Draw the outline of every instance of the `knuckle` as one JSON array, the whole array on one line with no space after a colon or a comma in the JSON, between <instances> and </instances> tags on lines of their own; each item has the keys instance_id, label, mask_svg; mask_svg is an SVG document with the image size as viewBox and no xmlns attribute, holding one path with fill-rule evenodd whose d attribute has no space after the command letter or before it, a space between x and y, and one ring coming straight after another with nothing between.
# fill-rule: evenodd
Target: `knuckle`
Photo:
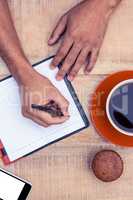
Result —
<instances>
[{"instance_id":1,"label":"knuckle","mask_svg":"<svg viewBox=\"0 0 133 200\"><path fill-rule=\"evenodd\" d=\"M97 41L93 41L91 46L96 48L98 46L98 42Z\"/></svg>"},{"instance_id":2,"label":"knuckle","mask_svg":"<svg viewBox=\"0 0 133 200\"><path fill-rule=\"evenodd\" d=\"M90 47L91 47L95 45L93 44L97 42L91 38L86 41L86 45Z\"/></svg>"},{"instance_id":3,"label":"knuckle","mask_svg":"<svg viewBox=\"0 0 133 200\"><path fill-rule=\"evenodd\" d=\"M103 38L103 34L99 34L97 37L97 41L99 41L100 42Z\"/></svg>"},{"instance_id":4,"label":"knuckle","mask_svg":"<svg viewBox=\"0 0 133 200\"><path fill-rule=\"evenodd\" d=\"M87 48L91 46L91 40L87 38L88 39L84 38L81 38L80 40L84 48Z\"/></svg>"},{"instance_id":5,"label":"knuckle","mask_svg":"<svg viewBox=\"0 0 133 200\"><path fill-rule=\"evenodd\" d=\"M98 37L95 39L90 40L90 42L89 42L91 46L91 47L95 47L96 48L100 42L100 39Z\"/></svg>"},{"instance_id":6,"label":"knuckle","mask_svg":"<svg viewBox=\"0 0 133 200\"><path fill-rule=\"evenodd\" d=\"M45 119L45 124L46 122L48 126L49 126L53 124L52 120L48 119L46 121Z\"/></svg>"}]
</instances>

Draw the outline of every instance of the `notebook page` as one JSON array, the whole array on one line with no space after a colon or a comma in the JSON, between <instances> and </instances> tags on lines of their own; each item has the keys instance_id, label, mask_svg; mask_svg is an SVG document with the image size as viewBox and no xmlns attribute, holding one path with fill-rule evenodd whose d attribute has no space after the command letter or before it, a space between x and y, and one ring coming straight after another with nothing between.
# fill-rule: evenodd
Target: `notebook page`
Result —
<instances>
[{"instance_id":1,"label":"notebook page","mask_svg":"<svg viewBox=\"0 0 133 200\"><path fill-rule=\"evenodd\" d=\"M23 117L21 113L21 107L19 94L17 85L14 79L10 78L4 81L0 82L0 123L1 121L0 130L0 138L2 141L11 162L39 148L51 142L67 135L74 131L84 127L85 124L81 116L67 87L64 80L60 81L56 81L55 76L57 69L53 70L50 70L49 65L52 60L47 60L49 61L44 62L35 67L36 70L43 75L47 76L63 95L67 98L70 103L69 110L70 115L70 119L66 122L62 124L58 125L54 125L47 128L42 127L28 119Z\"/></svg>"}]
</instances>

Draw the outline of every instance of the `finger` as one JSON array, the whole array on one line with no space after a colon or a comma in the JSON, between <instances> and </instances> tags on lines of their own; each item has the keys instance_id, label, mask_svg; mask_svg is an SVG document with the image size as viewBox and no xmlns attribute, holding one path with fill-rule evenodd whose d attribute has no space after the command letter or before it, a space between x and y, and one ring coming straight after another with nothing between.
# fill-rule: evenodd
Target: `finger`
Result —
<instances>
[{"instance_id":1,"label":"finger","mask_svg":"<svg viewBox=\"0 0 133 200\"><path fill-rule=\"evenodd\" d=\"M42 111L37 110L33 110L33 112L29 114L34 117L32 118L35 119L33 118L37 119L43 123L47 125L57 124L62 123L69 119L69 116L57 117L52 117L49 113Z\"/></svg>"},{"instance_id":2,"label":"finger","mask_svg":"<svg viewBox=\"0 0 133 200\"><path fill-rule=\"evenodd\" d=\"M51 64L51 68L55 68L57 66L61 63L68 53L73 44L72 38L71 40L69 37L65 36L65 37L56 55L53 59Z\"/></svg>"},{"instance_id":3,"label":"finger","mask_svg":"<svg viewBox=\"0 0 133 200\"><path fill-rule=\"evenodd\" d=\"M36 118L30 117L30 119L41 126L45 127L49 127L49 125L40 120Z\"/></svg>"},{"instance_id":4,"label":"finger","mask_svg":"<svg viewBox=\"0 0 133 200\"><path fill-rule=\"evenodd\" d=\"M90 63L85 67L85 74L89 74L90 72L93 68L97 60L99 53L99 49L98 48L93 50L92 50L90 59Z\"/></svg>"},{"instance_id":5,"label":"finger","mask_svg":"<svg viewBox=\"0 0 133 200\"><path fill-rule=\"evenodd\" d=\"M57 74L56 79L59 80L63 79L66 74L68 74L68 73L75 62L77 58L79 53L80 53L81 49L81 44L74 44L69 53L65 59L65 60L61 68Z\"/></svg>"},{"instance_id":6,"label":"finger","mask_svg":"<svg viewBox=\"0 0 133 200\"><path fill-rule=\"evenodd\" d=\"M50 125L46 122L47 121L41 118L43 117L40 117L41 113L43 112L45 115L45 112L35 109L31 108L27 114L29 115L29 119L30 118L34 121L35 120L45 125L45 126L49 126Z\"/></svg>"},{"instance_id":7,"label":"finger","mask_svg":"<svg viewBox=\"0 0 133 200\"><path fill-rule=\"evenodd\" d=\"M90 49L89 45L88 47L84 48L80 53L73 68L72 69L69 74L68 79L71 81L75 78L78 73L80 69L83 65L84 64L85 64L87 56L88 56L88 53Z\"/></svg>"},{"instance_id":8,"label":"finger","mask_svg":"<svg viewBox=\"0 0 133 200\"><path fill-rule=\"evenodd\" d=\"M30 119L36 123L44 127L48 127L49 125L46 123L35 117L35 114L34 116L27 113L25 117Z\"/></svg>"},{"instance_id":9,"label":"finger","mask_svg":"<svg viewBox=\"0 0 133 200\"><path fill-rule=\"evenodd\" d=\"M65 30L67 23L67 15L64 15L64 16L60 18L59 22L58 22L56 27L55 28L48 41L48 44L51 45L55 44L58 40Z\"/></svg>"},{"instance_id":10,"label":"finger","mask_svg":"<svg viewBox=\"0 0 133 200\"><path fill-rule=\"evenodd\" d=\"M65 117L69 117L70 116L69 113L69 103L61 94L59 95L58 96L55 100L55 101L59 106L62 112Z\"/></svg>"},{"instance_id":11,"label":"finger","mask_svg":"<svg viewBox=\"0 0 133 200\"><path fill-rule=\"evenodd\" d=\"M36 113L36 117L41 121L49 125L50 125L54 124L52 125L57 124L64 123L65 121L69 119L69 117L68 116L58 117L53 117L49 114L45 112L39 111Z\"/></svg>"}]
</instances>

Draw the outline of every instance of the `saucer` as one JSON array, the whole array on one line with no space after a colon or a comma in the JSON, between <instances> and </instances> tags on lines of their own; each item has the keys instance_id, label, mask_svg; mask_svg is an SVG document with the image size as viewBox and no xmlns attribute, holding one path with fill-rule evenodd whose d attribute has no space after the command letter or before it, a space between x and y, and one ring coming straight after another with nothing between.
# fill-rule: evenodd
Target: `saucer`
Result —
<instances>
[{"instance_id":1,"label":"saucer","mask_svg":"<svg viewBox=\"0 0 133 200\"><path fill-rule=\"evenodd\" d=\"M106 102L109 94L114 87L121 82L125 80L132 79L133 79L133 71L122 71L111 75L101 82L96 89L93 95L92 94L90 109L90 114L92 122L98 133L108 140L112 143L118 145L128 147L133 147L133 136L126 135L120 132L113 127L108 118L106 112Z\"/></svg>"}]
</instances>

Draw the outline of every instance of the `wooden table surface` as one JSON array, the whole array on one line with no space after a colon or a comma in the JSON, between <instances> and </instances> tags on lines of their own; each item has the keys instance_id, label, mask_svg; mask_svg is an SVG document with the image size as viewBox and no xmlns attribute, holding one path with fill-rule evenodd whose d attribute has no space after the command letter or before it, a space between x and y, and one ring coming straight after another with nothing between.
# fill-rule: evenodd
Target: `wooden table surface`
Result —
<instances>
[{"instance_id":1,"label":"wooden table surface","mask_svg":"<svg viewBox=\"0 0 133 200\"><path fill-rule=\"evenodd\" d=\"M6 167L0 162L1 166L9 170L17 175L30 181L33 185L32 191L29 196L28 200L110 200L133 200L133 150L131 149L118 147L106 141L99 136L91 123L91 125L88 129L39 151ZM101 51L99 58L94 70L91 72L90 76L84 76L81 70L73 84L81 102L89 118L88 106L89 108L88 101L96 86L99 82L109 74L124 69L132 69L133 65L133 0L124 0L123 1L112 17L108 29ZM55 53L59 45L53 48L47 46L47 40L52 29L62 14L79 1L75 0L23 0L9 0L10 6L15 24L24 49L29 60L34 63ZM91 159L96 152L104 148L113 149L119 152L124 161L124 172L122 176L118 181L111 183L104 183L96 179L90 168ZM9 72L1 60L0 62L0 71L1 77L6 76Z\"/></svg>"}]
</instances>

